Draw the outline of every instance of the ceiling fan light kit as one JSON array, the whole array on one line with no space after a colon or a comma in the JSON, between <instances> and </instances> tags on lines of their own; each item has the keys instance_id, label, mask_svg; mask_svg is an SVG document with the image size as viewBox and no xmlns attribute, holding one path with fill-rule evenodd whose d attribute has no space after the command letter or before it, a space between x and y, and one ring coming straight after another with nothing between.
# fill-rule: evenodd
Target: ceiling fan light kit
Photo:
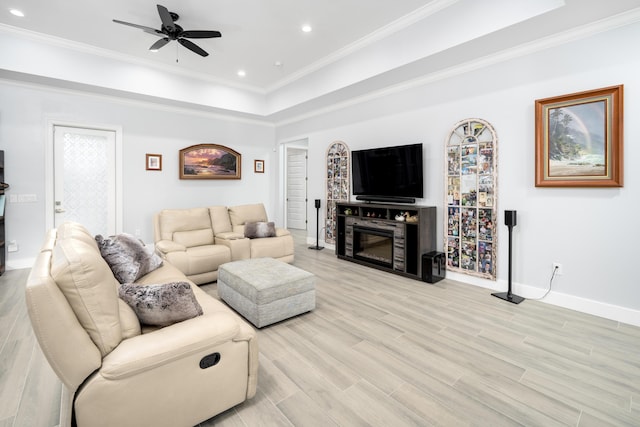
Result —
<instances>
[{"instance_id":1,"label":"ceiling fan light kit","mask_svg":"<svg viewBox=\"0 0 640 427\"><path fill-rule=\"evenodd\" d=\"M113 19L113 22L141 29L145 32L162 38L152 44L149 50L154 52L174 40L186 48L203 57L209 56L207 52L188 39L218 38L222 36L221 32L210 30L189 30L185 31L181 26L175 23L179 18L178 14L170 11L165 7L161 5L157 5L157 9L162 23L160 30L149 27Z\"/></svg>"}]
</instances>

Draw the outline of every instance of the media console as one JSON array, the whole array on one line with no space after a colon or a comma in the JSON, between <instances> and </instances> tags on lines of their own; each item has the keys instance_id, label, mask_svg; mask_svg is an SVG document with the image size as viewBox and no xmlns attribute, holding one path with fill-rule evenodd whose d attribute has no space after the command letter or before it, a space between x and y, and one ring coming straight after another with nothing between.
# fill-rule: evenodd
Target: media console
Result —
<instances>
[{"instance_id":1,"label":"media console","mask_svg":"<svg viewBox=\"0 0 640 427\"><path fill-rule=\"evenodd\" d=\"M422 265L421 260L423 255L436 250L436 207L412 205L336 202L336 254L339 258L420 280L422 276Z\"/></svg>"}]
</instances>

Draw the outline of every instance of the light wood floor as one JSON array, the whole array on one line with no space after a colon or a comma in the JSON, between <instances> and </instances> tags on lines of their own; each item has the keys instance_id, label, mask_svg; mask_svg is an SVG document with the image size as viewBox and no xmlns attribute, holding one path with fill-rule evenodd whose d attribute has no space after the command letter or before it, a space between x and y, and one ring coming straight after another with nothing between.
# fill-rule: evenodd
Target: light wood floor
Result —
<instances>
[{"instance_id":1,"label":"light wood floor","mask_svg":"<svg viewBox=\"0 0 640 427\"><path fill-rule=\"evenodd\" d=\"M332 250L311 251L304 242L297 243L295 265L317 275L317 308L313 312L261 329L259 333L260 371L256 397L200 425L205 426L426 426L430 425L531 426L640 426L640 328L528 300L517 306L491 296L488 290L445 280L434 285L393 275L337 259ZM9 271L0 278L0 427L54 426L57 422L60 387L34 341L24 309L23 288L28 270ZM216 284L202 286L209 293L217 297Z\"/></svg>"}]
</instances>

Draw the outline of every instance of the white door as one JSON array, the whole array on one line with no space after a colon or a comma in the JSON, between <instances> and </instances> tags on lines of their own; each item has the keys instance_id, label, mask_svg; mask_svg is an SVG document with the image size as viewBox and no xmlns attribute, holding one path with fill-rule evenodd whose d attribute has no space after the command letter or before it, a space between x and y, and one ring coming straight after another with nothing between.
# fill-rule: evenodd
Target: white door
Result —
<instances>
[{"instance_id":1,"label":"white door","mask_svg":"<svg viewBox=\"0 0 640 427\"><path fill-rule=\"evenodd\" d=\"M307 150L296 148L287 148L287 169L286 190L287 228L306 230L307 220Z\"/></svg>"},{"instance_id":2,"label":"white door","mask_svg":"<svg viewBox=\"0 0 640 427\"><path fill-rule=\"evenodd\" d=\"M55 125L53 142L54 166L54 207L54 226L57 227L65 221L73 221L81 223L92 235L101 234L105 236L117 234L116 205L116 131L59 126Z\"/></svg>"}]
</instances>

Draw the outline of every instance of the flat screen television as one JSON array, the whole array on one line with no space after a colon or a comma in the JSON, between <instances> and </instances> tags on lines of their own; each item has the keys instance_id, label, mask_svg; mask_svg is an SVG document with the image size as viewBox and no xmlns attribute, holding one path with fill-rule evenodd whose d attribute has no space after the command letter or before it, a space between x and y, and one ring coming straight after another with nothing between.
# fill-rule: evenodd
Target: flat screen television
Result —
<instances>
[{"instance_id":1,"label":"flat screen television","mask_svg":"<svg viewBox=\"0 0 640 427\"><path fill-rule=\"evenodd\" d=\"M416 198L423 198L423 165L422 144L416 144L360 150L355 150L351 152L352 166L353 192L357 200L406 203L414 203Z\"/></svg>"}]
</instances>

